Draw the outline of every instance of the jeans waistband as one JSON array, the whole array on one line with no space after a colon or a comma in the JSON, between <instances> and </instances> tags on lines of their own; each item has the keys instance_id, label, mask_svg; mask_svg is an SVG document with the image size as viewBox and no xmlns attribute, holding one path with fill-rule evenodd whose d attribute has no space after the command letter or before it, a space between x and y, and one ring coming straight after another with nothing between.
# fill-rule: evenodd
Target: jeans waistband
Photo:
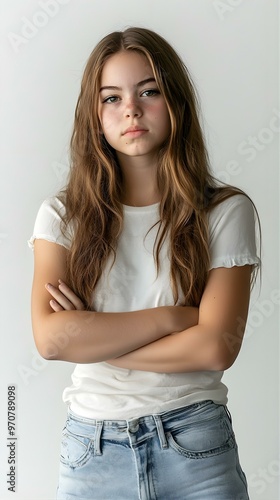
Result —
<instances>
[{"instance_id":1,"label":"jeans waistband","mask_svg":"<svg viewBox=\"0 0 280 500\"><path fill-rule=\"evenodd\" d=\"M101 420L82 417L76 414L68 408L68 421L70 432L73 423L74 432L80 435L91 437L94 441L95 455L102 455L101 446L101 438L108 439L123 440L128 439L131 446L144 439L155 432L158 436L159 442L162 449L167 448L166 433L175 427L179 427L183 423L190 423L198 419L200 414L203 410L220 408L224 409L224 405L217 405L211 401L207 400L190 405L165 412L124 420Z\"/></svg>"},{"instance_id":2,"label":"jeans waistband","mask_svg":"<svg viewBox=\"0 0 280 500\"><path fill-rule=\"evenodd\" d=\"M215 405L212 400L205 400L187 406L179 407L175 409L154 414L138 417L127 419L93 419L79 415L73 412L69 406L68 411L68 416L74 420L82 423L94 426L97 425L97 422L102 422L105 427L115 428L119 428L126 427L129 422L135 422L142 423L150 421L153 421L155 416L159 417L163 422L167 422L173 419L180 419L180 417L185 418L192 415L194 411L198 410L209 405L222 406L224 405Z\"/></svg>"}]
</instances>

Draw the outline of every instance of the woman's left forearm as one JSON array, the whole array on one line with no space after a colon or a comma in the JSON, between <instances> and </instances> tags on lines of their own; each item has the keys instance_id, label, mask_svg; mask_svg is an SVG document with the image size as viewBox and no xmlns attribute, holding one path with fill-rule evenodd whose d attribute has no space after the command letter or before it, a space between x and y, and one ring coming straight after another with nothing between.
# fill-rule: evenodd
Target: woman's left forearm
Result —
<instances>
[{"instance_id":1,"label":"woman's left forearm","mask_svg":"<svg viewBox=\"0 0 280 500\"><path fill-rule=\"evenodd\" d=\"M117 359L111 363L124 368L164 373L202 371L207 370L219 371L229 368L234 362L239 352L242 342L247 317L250 294L250 282L251 266L246 265L240 267L236 266L232 268L218 268L210 271L207 284L200 303L198 324L187 329L160 339Z\"/></svg>"},{"instance_id":2,"label":"woman's left forearm","mask_svg":"<svg viewBox=\"0 0 280 500\"><path fill-rule=\"evenodd\" d=\"M228 369L233 363L240 349L242 341L242 336L238 330L235 334L224 331L219 331L214 328L199 324L184 331L167 336L120 357L109 361L112 365L117 366L122 368L163 373L172 373L202 371L218 371Z\"/></svg>"},{"instance_id":3,"label":"woman's left forearm","mask_svg":"<svg viewBox=\"0 0 280 500\"><path fill-rule=\"evenodd\" d=\"M170 335L149 344L134 351L108 362L115 366L123 368L163 373L188 372L210 370L222 370L226 368L228 363L227 356L223 355L222 351L225 347L224 339L220 339L216 332L212 332L199 324L184 331Z\"/></svg>"}]
</instances>

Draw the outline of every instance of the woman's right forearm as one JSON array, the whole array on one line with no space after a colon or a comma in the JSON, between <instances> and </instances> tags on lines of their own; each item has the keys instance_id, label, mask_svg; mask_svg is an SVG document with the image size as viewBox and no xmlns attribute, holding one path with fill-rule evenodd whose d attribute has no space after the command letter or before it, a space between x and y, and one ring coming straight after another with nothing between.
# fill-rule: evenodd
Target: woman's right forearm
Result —
<instances>
[{"instance_id":1,"label":"woman's right forearm","mask_svg":"<svg viewBox=\"0 0 280 500\"><path fill-rule=\"evenodd\" d=\"M104 313L72 310L53 313L48 314L40 318L33 314L33 327L36 344L41 355L47 359L61 360L78 363L94 363L121 356L172 333L183 330L198 323L198 308L167 306L138 311L117 313Z\"/></svg>"}]
</instances>

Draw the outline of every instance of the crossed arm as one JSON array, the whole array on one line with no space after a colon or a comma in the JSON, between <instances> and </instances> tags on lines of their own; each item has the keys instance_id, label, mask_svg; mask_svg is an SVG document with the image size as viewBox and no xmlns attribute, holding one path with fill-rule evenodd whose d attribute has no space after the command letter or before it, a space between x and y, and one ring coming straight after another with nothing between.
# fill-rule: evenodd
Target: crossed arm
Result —
<instances>
[{"instance_id":1,"label":"crossed arm","mask_svg":"<svg viewBox=\"0 0 280 500\"><path fill-rule=\"evenodd\" d=\"M38 349L42 356L48 359L57 359L81 363L90 363L106 361L118 367L158 372L183 372L205 370L222 370L231 366L236 358L241 346L248 309L250 293L250 280L251 266L234 267L229 269L221 268L211 270L199 308L174 306L170 307L161 307L125 313L101 313L84 311L83 303L64 282L57 282L65 279L65 265L66 249L58 245L41 240L35 240L35 263L32 299L32 311L34 338Z\"/></svg>"}]
</instances>

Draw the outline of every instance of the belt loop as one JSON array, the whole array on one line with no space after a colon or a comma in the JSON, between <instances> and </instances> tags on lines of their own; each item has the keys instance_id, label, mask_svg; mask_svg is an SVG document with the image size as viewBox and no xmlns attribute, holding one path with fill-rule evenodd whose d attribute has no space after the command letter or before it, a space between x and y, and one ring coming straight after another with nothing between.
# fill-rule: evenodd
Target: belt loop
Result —
<instances>
[{"instance_id":1,"label":"belt loop","mask_svg":"<svg viewBox=\"0 0 280 500\"><path fill-rule=\"evenodd\" d=\"M96 427L94 441L94 455L98 456L102 455L101 447L100 445L102 429L103 429L103 421L97 420L96 421Z\"/></svg>"},{"instance_id":2,"label":"belt loop","mask_svg":"<svg viewBox=\"0 0 280 500\"><path fill-rule=\"evenodd\" d=\"M168 445L163 427L162 421L160 415L153 415L154 420L156 425L159 439L161 446L162 449L168 448Z\"/></svg>"}]
</instances>

